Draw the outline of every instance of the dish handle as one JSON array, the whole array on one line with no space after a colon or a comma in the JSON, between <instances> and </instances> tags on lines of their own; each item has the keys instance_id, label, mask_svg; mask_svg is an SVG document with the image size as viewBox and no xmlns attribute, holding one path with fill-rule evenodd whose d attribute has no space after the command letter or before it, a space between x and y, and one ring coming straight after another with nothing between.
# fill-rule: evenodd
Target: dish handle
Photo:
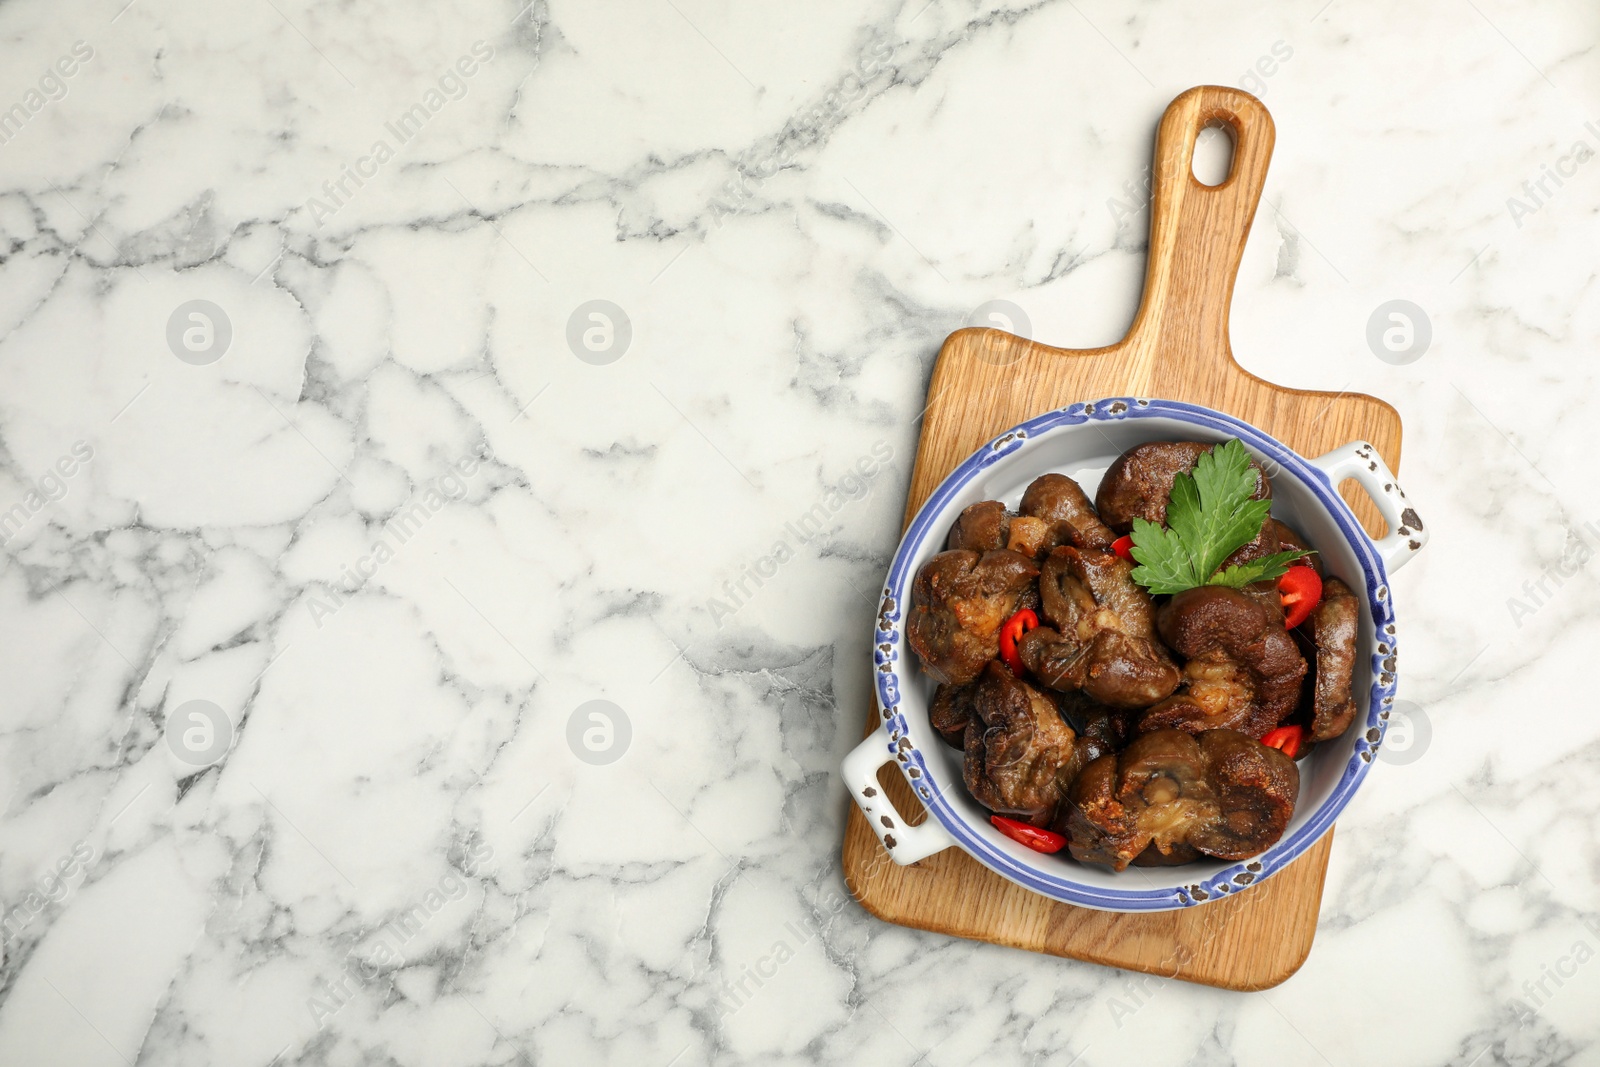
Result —
<instances>
[{"instance_id":1,"label":"dish handle","mask_svg":"<svg viewBox=\"0 0 1600 1067\"><path fill-rule=\"evenodd\" d=\"M1411 559L1427 542L1429 536L1419 516L1409 503L1404 492L1374 446L1366 441L1355 441L1308 461L1327 478L1336 493L1341 482L1348 478L1356 481L1371 499L1388 526L1388 533L1373 543L1391 575Z\"/></svg>"},{"instance_id":2,"label":"dish handle","mask_svg":"<svg viewBox=\"0 0 1600 1067\"><path fill-rule=\"evenodd\" d=\"M896 808L877 778L878 771L885 764L895 762L896 745L890 739L887 729L882 725L845 757L841 767L842 777L852 798L861 809L868 825L878 837L890 858L900 865L909 865L956 844L954 840L932 814L920 825L911 826Z\"/></svg>"}]
</instances>

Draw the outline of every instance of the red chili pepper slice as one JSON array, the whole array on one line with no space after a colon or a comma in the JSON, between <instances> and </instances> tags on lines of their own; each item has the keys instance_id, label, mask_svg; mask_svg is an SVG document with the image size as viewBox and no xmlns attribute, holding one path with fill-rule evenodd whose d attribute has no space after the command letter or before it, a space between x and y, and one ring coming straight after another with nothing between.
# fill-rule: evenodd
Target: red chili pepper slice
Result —
<instances>
[{"instance_id":1,"label":"red chili pepper slice","mask_svg":"<svg viewBox=\"0 0 1600 1067\"><path fill-rule=\"evenodd\" d=\"M1016 644L1025 633L1037 627L1039 623L1037 613L1030 609L1022 609L1010 616L1001 626L999 636L1000 656L1018 678L1024 674L1024 666L1016 650Z\"/></svg>"},{"instance_id":2,"label":"red chili pepper slice","mask_svg":"<svg viewBox=\"0 0 1600 1067\"><path fill-rule=\"evenodd\" d=\"M1266 733L1260 740L1263 745L1280 750L1291 759L1297 758L1303 742L1304 728L1298 725L1277 727Z\"/></svg>"},{"instance_id":3,"label":"red chili pepper slice","mask_svg":"<svg viewBox=\"0 0 1600 1067\"><path fill-rule=\"evenodd\" d=\"M1132 538L1127 534L1116 539L1112 544L1112 550L1114 554L1122 558L1132 561L1133 559L1131 552L1133 544Z\"/></svg>"},{"instance_id":4,"label":"red chili pepper slice","mask_svg":"<svg viewBox=\"0 0 1600 1067\"><path fill-rule=\"evenodd\" d=\"M1048 854L1060 851L1067 843L1064 836L1029 824L1018 820L999 815L991 815L991 823L1002 833L1029 848L1039 852Z\"/></svg>"},{"instance_id":5,"label":"red chili pepper slice","mask_svg":"<svg viewBox=\"0 0 1600 1067\"><path fill-rule=\"evenodd\" d=\"M1306 620L1322 598L1323 583L1314 568L1304 565L1290 566L1283 576L1278 579L1277 586L1285 613L1285 627L1292 630Z\"/></svg>"}]
</instances>

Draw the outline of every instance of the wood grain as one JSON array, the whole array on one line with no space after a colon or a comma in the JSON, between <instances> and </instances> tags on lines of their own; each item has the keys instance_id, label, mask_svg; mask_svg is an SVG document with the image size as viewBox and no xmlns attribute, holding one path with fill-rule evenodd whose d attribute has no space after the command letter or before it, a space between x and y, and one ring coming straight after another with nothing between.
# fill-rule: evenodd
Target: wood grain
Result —
<instances>
[{"instance_id":1,"label":"wood grain","mask_svg":"<svg viewBox=\"0 0 1600 1067\"><path fill-rule=\"evenodd\" d=\"M1057 349L993 329L963 329L945 340L935 367L907 504L906 523L950 470L975 449L1010 426L1048 410L1091 398L1128 395L1174 399L1210 406L1246 420L1309 457L1361 437L1375 444L1392 469L1399 470L1401 422L1393 407L1371 396L1315 392L1282 387L1248 374L1234 361L1228 339L1228 315L1235 277L1275 143L1273 122L1261 102L1239 90L1204 85L1183 93L1167 108L1157 130L1149 258L1142 301L1128 335L1115 345L1091 350ZM1277 985L1296 971L1311 951L1332 832L1283 871L1245 892L1186 910L1152 914L1106 913L1060 904L1012 884L954 847L907 868L890 862L856 806L851 803L842 854L846 882L859 901L875 916L902 925L1232 989L1253 990ZM1218 186L1203 186L1192 174L1193 145L1198 132L1210 124L1228 127L1235 145L1230 176ZM891 771L883 776L895 805L914 823L925 817L903 778ZM1373 535L1383 533L1383 523L1365 496L1349 485L1345 495Z\"/></svg>"}]
</instances>

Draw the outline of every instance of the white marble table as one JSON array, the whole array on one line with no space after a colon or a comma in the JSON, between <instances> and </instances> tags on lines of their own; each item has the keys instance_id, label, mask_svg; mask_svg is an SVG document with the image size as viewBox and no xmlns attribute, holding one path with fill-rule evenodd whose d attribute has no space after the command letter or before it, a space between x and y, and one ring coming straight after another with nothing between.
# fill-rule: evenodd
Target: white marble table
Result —
<instances>
[{"instance_id":1,"label":"white marble table","mask_svg":"<svg viewBox=\"0 0 1600 1067\"><path fill-rule=\"evenodd\" d=\"M1589 5L1326 3L1189 5L1065 0L1005 8L942 0L834 6L671 1L361 5L289 0L12 0L0 16L0 518L4 699L0 701L0 1064L1122 1064L1600 1064L1600 721L1585 682L1600 634L1594 460L1600 29ZM1234 301L1234 346L1246 368L1284 384L1380 394L1405 416L1404 478L1434 541L1397 582L1415 743L1396 747L1340 822L1316 947L1299 975L1263 994L1226 993L892 928L849 900L836 861L846 803L836 769L864 722L870 594L895 543L927 377L938 342L991 299L1019 305L1035 338L1082 348L1119 337L1137 300L1147 220L1138 191L1157 115L1174 94L1208 80L1252 88L1274 112L1279 144ZM1418 304L1432 328L1428 348L1381 360L1366 340L1374 309L1397 298Z\"/></svg>"}]
</instances>

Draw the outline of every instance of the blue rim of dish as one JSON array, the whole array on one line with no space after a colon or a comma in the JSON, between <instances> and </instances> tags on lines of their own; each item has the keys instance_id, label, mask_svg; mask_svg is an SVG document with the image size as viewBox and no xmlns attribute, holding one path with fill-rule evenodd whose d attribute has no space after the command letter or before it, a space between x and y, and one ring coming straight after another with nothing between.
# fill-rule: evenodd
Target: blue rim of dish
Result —
<instances>
[{"instance_id":1,"label":"blue rim of dish","mask_svg":"<svg viewBox=\"0 0 1600 1067\"><path fill-rule=\"evenodd\" d=\"M1383 738L1397 686L1395 622L1384 561L1329 477L1289 448L1249 424L1212 409L1176 401L1131 397L1115 397L1070 405L1023 422L980 447L945 478L919 510L903 538L889 569L875 629L874 678L880 716L889 734L888 751L920 799L959 846L987 866L1031 890L1060 901L1100 909L1133 912L1172 910L1226 897L1262 881L1301 855L1330 828L1368 772ZM1260 856L1230 866L1210 878L1192 885L1145 890L1101 888L1072 880L1073 862L1055 858L1063 874L1044 873L1025 865L983 837L954 809L924 755L911 739L900 703L901 686L896 665L903 640L900 623L911 577L911 562L931 534L935 516L976 476L1046 432L1064 426L1154 417L1173 419L1239 438L1256 457L1266 457L1304 483L1338 526L1364 573L1366 598L1373 623L1372 677L1365 726L1332 794L1304 823Z\"/></svg>"}]
</instances>

